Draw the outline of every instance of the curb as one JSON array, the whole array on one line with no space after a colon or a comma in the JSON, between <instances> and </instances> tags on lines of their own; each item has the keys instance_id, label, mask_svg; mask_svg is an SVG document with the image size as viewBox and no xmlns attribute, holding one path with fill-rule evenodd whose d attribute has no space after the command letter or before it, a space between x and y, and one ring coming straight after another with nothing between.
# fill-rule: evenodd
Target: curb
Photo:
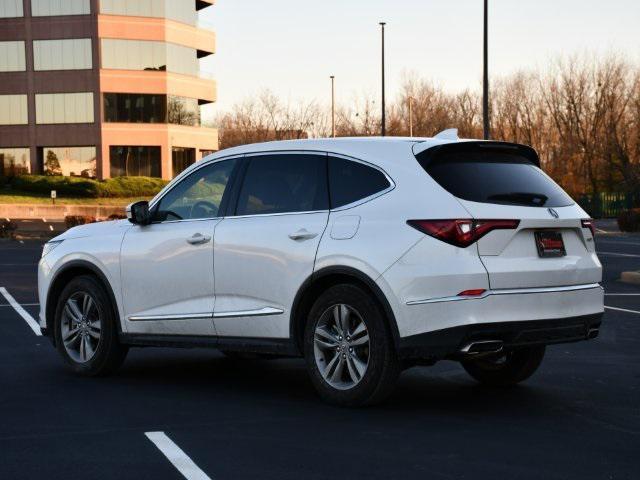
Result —
<instances>
[{"instance_id":1,"label":"curb","mask_svg":"<svg viewBox=\"0 0 640 480\"><path fill-rule=\"evenodd\" d=\"M628 271L626 272L622 272L620 280L621 282L626 283L640 285L640 271Z\"/></svg>"}]
</instances>

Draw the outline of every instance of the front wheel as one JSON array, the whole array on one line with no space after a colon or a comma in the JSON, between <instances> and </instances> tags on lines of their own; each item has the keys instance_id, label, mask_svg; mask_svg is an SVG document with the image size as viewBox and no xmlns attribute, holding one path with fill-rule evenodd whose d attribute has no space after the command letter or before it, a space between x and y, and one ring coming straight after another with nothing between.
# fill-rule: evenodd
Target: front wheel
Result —
<instances>
[{"instance_id":1,"label":"front wheel","mask_svg":"<svg viewBox=\"0 0 640 480\"><path fill-rule=\"evenodd\" d=\"M77 373L88 376L104 375L115 371L124 361L128 348L119 343L116 319L109 297L100 282L94 276L84 275L72 279L62 291L56 309L54 331L56 347L68 366Z\"/></svg>"},{"instance_id":2,"label":"front wheel","mask_svg":"<svg viewBox=\"0 0 640 480\"><path fill-rule=\"evenodd\" d=\"M545 352L545 346L522 348L506 352L499 356L495 356L479 358L475 360L466 360L461 362L463 367L474 379L483 384L494 386L509 386L514 385L527 379L534 374L542 362Z\"/></svg>"},{"instance_id":3,"label":"front wheel","mask_svg":"<svg viewBox=\"0 0 640 480\"><path fill-rule=\"evenodd\" d=\"M391 393L400 372L401 368L383 312L370 294L357 286L345 284L332 287L323 293L312 307L305 330L305 358L312 383L322 398L330 403L348 406L372 405L383 400Z\"/></svg>"}]
</instances>

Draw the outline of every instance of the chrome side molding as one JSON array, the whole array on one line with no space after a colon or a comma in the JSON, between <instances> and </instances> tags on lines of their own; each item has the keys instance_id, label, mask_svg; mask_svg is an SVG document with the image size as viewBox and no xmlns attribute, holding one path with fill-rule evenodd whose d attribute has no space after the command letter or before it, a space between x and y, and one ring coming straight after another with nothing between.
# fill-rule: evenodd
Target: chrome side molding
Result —
<instances>
[{"instance_id":1,"label":"chrome side molding","mask_svg":"<svg viewBox=\"0 0 640 480\"><path fill-rule=\"evenodd\" d=\"M169 321L192 320L223 318L230 318L252 316L261 316L276 315L284 313L283 309L271 307L265 307L260 309L250 310L232 311L208 313L184 314L162 315L130 316L128 321Z\"/></svg>"},{"instance_id":2,"label":"chrome side molding","mask_svg":"<svg viewBox=\"0 0 640 480\"><path fill-rule=\"evenodd\" d=\"M585 290L598 288L603 290L603 287L597 283L589 284L555 287L519 288L521 289L506 289L488 290L481 295L473 296L456 296L433 298L428 299L407 301L406 305L417 305L433 303L483 299L493 295L513 295L543 293L563 292Z\"/></svg>"}]
</instances>

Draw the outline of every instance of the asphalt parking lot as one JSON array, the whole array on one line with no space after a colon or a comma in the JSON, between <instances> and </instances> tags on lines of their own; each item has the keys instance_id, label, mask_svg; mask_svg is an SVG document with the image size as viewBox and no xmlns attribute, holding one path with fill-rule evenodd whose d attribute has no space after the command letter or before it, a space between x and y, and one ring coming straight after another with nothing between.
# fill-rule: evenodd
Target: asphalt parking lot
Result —
<instances>
[{"instance_id":1,"label":"asphalt parking lot","mask_svg":"<svg viewBox=\"0 0 640 480\"><path fill-rule=\"evenodd\" d=\"M549 347L542 368L529 381L513 389L494 390L478 386L454 362L443 362L431 368L414 368L404 373L393 396L383 406L357 410L325 406L315 395L301 360L235 361L209 350L133 349L119 373L108 378L86 379L70 374L47 339L36 335L6 296L0 296L0 479L36 478L57 479L185 478L170 462L171 458L189 479L253 479L388 478L640 479L640 287L617 282L622 270L640 270L640 235L599 234L596 245L603 261L606 312L600 337L593 341ZM42 242L0 242L0 284L31 317L37 318L36 266Z\"/></svg>"}]
</instances>

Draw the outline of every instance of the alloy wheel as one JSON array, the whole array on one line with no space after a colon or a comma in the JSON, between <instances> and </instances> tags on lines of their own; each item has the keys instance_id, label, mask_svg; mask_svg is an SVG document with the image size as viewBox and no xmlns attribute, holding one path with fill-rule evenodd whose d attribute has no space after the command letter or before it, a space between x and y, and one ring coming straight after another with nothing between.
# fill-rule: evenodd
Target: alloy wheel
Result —
<instances>
[{"instance_id":1,"label":"alloy wheel","mask_svg":"<svg viewBox=\"0 0 640 480\"><path fill-rule=\"evenodd\" d=\"M73 360L79 363L85 363L90 361L94 356L101 341L102 321L100 312L93 298L87 292L78 292L73 294L67 299L62 313L61 330L61 336L66 351Z\"/></svg>"},{"instance_id":2,"label":"alloy wheel","mask_svg":"<svg viewBox=\"0 0 640 480\"><path fill-rule=\"evenodd\" d=\"M326 310L317 323L314 333L314 353L317 368L326 382L334 388L341 390L348 390L357 385L365 375L369 364L370 348L370 338L366 324L357 310L347 304L337 304Z\"/></svg>"}]
</instances>

